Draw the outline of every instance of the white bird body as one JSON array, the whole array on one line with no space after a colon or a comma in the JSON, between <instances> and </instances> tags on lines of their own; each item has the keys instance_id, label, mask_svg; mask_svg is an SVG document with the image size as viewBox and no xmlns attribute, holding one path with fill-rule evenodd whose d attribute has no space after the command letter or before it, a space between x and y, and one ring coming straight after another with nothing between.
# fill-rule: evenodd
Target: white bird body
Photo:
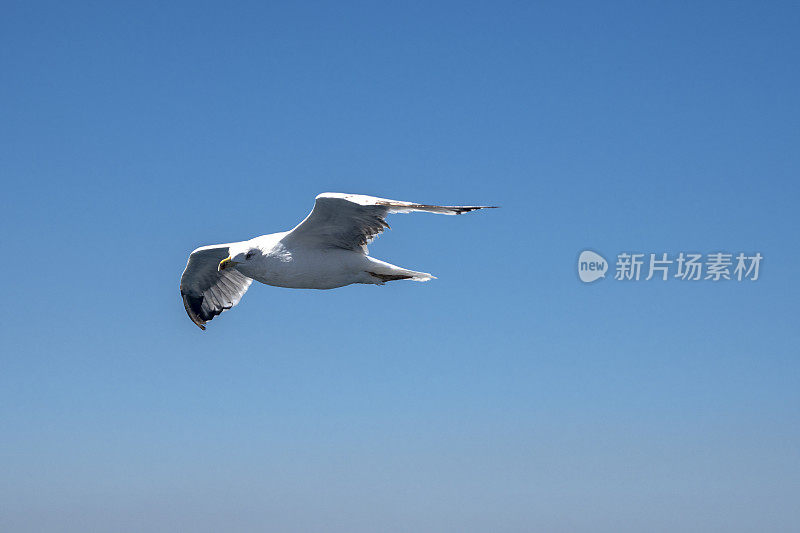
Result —
<instances>
[{"instance_id":1,"label":"white bird body","mask_svg":"<svg viewBox=\"0 0 800 533\"><path fill-rule=\"evenodd\" d=\"M289 232L283 232L257 237L246 242L249 246L260 249L261 254L246 262L236 265L238 271L254 280L268 285L289 288L314 289L331 289L357 283L384 284L382 280L367 272L390 275L401 275L413 272L370 257L361 251L348 250L337 248L311 248L291 245L281 241Z\"/></svg>"},{"instance_id":2,"label":"white bird body","mask_svg":"<svg viewBox=\"0 0 800 533\"><path fill-rule=\"evenodd\" d=\"M387 281L399 280L426 281L434 279L432 275L403 268L369 257L366 245L387 227L385 216L390 213L420 211L454 215L485 208L489 206L442 206L418 204L368 196L337 193L324 193L317 196L314 209L303 221L290 231L263 235L246 241L201 247L193 251L182 276L180 288L186 311L193 322L203 329L206 322L237 304L253 280L269 285L290 288L315 289L332 289L356 283L383 285Z\"/></svg>"}]
</instances>

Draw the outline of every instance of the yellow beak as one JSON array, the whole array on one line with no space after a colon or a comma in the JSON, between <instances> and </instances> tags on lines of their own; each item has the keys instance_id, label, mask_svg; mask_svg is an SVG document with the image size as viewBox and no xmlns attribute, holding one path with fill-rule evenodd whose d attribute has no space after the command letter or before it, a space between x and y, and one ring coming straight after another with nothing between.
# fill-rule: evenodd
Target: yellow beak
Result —
<instances>
[{"instance_id":1,"label":"yellow beak","mask_svg":"<svg viewBox=\"0 0 800 533\"><path fill-rule=\"evenodd\" d=\"M222 271L226 269L227 268L234 266L236 263L232 261L230 256L228 256L219 263L218 267L218 271Z\"/></svg>"}]
</instances>

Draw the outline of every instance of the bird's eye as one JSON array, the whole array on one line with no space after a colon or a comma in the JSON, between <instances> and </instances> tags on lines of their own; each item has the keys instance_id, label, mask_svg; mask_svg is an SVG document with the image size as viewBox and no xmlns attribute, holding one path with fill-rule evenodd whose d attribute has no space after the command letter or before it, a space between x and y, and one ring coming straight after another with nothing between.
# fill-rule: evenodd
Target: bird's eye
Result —
<instances>
[{"instance_id":1,"label":"bird's eye","mask_svg":"<svg viewBox=\"0 0 800 533\"><path fill-rule=\"evenodd\" d=\"M246 253L245 258L247 260L251 259L254 254L255 253L251 251Z\"/></svg>"}]
</instances>

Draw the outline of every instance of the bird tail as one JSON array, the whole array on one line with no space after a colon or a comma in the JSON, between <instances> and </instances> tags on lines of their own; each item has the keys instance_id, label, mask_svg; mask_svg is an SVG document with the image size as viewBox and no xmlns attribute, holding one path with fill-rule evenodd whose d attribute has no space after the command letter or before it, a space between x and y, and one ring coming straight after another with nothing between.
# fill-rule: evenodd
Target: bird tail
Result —
<instances>
[{"instance_id":1,"label":"bird tail","mask_svg":"<svg viewBox=\"0 0 800 533\"><path fill-rule=\"evenodd\" d=\"M369 257L369 266L367 272L382 283L387 281L402 280L404 279L413 281L422 282L437 278L429 273L410 270Z\"/></svg>"},{"instance_id":2,"label":"bird tail","mask_svg":"<svg viewBox=\"0 0 800 533\"><path fill-rule=\"evenodd\" d=\"M404 274L412 276L408 278L412 281L423 282L428 281L432 279L438 279L429 273L415 271L409 270L404 269Z\"/></svg>"}]
</instances>

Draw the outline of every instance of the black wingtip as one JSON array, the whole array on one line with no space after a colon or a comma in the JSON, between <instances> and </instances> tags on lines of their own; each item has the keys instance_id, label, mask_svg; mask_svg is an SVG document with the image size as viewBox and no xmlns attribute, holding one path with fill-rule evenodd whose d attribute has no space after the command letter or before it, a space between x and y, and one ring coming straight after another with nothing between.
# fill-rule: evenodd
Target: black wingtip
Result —
<instances>
[{"instance_id":1,"label":"black wingtip","mask_svg":"<svg viewBox=\"0 0 800 533\"><path fill-rule=\"evenodd\" d=\"M181 292L185 309L187 314L194 324L198 326L201 330L205 331L205 324L207 320L205 320L200 316L203 312L202 307L202 298L192 296Z\"/></svg>"},{"instance_id":2,"label":"black wingtip","mask_svg":"<svg viewBox=\"0 0 800 533\"><path fill-rule=\"evenodd\" d=\"M455 208L458 215L466 213L483 209L493 209L501 207L499 206L466 206L464 207L459 207Z\"/></svg>"}]
</instances>

